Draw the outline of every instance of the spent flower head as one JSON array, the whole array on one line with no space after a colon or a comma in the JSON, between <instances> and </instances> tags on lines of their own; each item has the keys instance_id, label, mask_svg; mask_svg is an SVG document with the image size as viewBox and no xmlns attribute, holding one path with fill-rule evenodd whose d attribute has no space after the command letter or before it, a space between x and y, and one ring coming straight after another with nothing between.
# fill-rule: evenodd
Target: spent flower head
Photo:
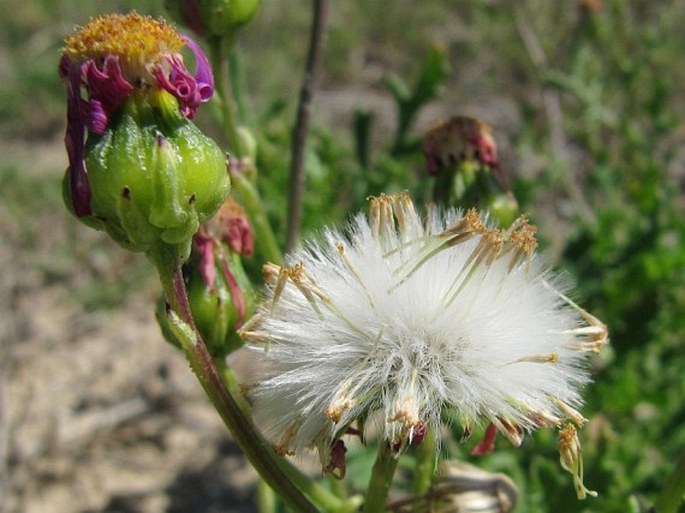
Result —
<instances>
[{"instance_id":1,"label":"spent flower head","mask_svg":"<svg viewBox=\"0 0 685 513\"><path fill-rule=\"evenodd\" d=\"M190 38L180 35L176 30L161 19L156 19L133 12L125 15L113 14L97 17L66 39L60 64L60 74L70 82L70 101L80 103L82 88L87 94L87 100L81 106L81 113L86 126L95 133L103 133L107 124L107 117L123 103L136 89L143 90L163 89L175 96L184 115L192 119L201 103L210 99L214 90L214 79L208 60L198 45ZM186 44L193 52L198 68L193 76L187 69L180 51Z\"/></svg>"},{"instance_id":2,"label":"spent flower head","mask_svg":"<svg viewBox=\"0 0 685 513\"><path fill-rule=\"evenodd\" d=\"M477 423L491 424L485 444L491 446L497 431L519 445L524 433L540 427L562 427L568 419L580 426L585 421L576 409L582 404L580 389L590 379L582 364L588 352L597 350L607 339L604 326L557 291L560 281L542 264L536 254L535 228L522 217L505 230L490 226L474 209L467 212L430 210L422 219L407 195L372 197L370 216L357 215L347 231L327 230L322 242L312 242L291 256L289 267L265 265L266 297L259 313L243 327L242 334L253 349L260 349L265 365L249 388L256 417L265 433L282 453L297 453L308 448L318 448L324 468L330 463L330 451L356 420L361 427L366 419L379 418L382 435L399 454L411 442L420 442L428 428L439 437L442 414L451 411L468 434Z\"/></svg>"},{"instance_id":3,"label":"spent flower head","mask_svg":"<svg viewBox=\"0 0 685 513\"><path fill-rule=\"evenodd\" d=\"M65 140L69 163L65 179L65 197L68 207L87 224L108 231L117 242L130 249L149 252L161 244L178 245L182 254L187 257L191 238L201 223L213 214L228 194L230 187L223 151L190 122L201 103L210 99L214 89L213 75L207 59L198 45L163 21L134 13L124 15L112 14L95 18L66 39L58 69L67 89L67 126ZM186 67L180 52L187 45L194 55L197 69L193 75Z\"/></svg>"},{"instance_id":4,"label":"spent flower head","mask_svg":"<svg viewBox=\"0 0 685 513\"><path fill-rule=\"evenodd\" d=\"M430 175L437 175L442 169L454 166L468 160L474 160L483 165L495 168L499 167L496 145L492 135L492 127L485 122L466 116L455 116L436 122L422 137L422 148L427 164L427 170Z\"/></svg>"}]
</instances>

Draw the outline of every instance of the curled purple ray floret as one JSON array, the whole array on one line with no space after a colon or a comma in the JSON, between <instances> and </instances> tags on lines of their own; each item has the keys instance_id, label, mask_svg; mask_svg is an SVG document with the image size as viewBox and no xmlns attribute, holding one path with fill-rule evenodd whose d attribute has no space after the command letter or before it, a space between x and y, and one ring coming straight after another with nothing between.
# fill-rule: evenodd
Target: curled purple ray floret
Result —
<instances>
[{"instance_id":1,"label":"curled purple ray floret","mask_svg":"<svg viewBox=\"0 0 685 513\"><path fill-rule=\"evenodd\" d=\"M185 42L193 53L196 61L196 67L195 78L197 82L199 94L202 102L208 101L212 96L214 92L214 79L211 66L206 56L198 44L194 40L187 36L182 36L183 41Z\"/></svg>"},{"instance_id":2,"label":"curled purple ray floret","mask_svg":"<svg viewBox=\"0 0 685 513\"><path fill-rule=\"evenodd\" d=\"M202 279L206 287L211 290L214 290L216 279L216 270L214 258L214 240L204 230L200 230L194 235L193 240L194 245L200 256L199 271Z\"/></svg>"},{"instance_id":3,"label":"curled purple ray floret","mask_svg":"<svg viewBox=\"0 0 685 513\"><path fill-rule=\"evenodd\" d=\"M185 35L183 39L194 54L197 65L195 75L191 75L178 55L167 55L167 60L170 65L171 70L168 77L161 67L155 69L154 74L160 86L177 98L183 115L189 119L193 119L201 103L209 100L214 93L214 79L210 64L198 44Z\"/></svg>"},{"instance_id":4,"label":"curled purple ray floret","mask_svg":"<svg viewBox=\"0 0 685 513\"><path fill-rule=\"evenodd\" d=\"M179 105L184 116L189 119L193 119L201 102L201 98L199 93L196 79L188 72L184 65L182 60L177 56L166 56L171 67L171 71L168 77L163 68L159 67L155 69L154 74L158 82L159 86L177 98Z\"/></svg>"},{"instance_id":5,"label":"curled purple ray floret","mask_svg":"<svg viewBox=\"0 0 685 513\"><path fill-rule=\"evenodd\" d=\"M65 138L65 144L69 160L68 177L68 183L71 202L74 214L78 217L84 217L91 214L90 200L91 196L90 186L87 179L84 158L84 122L82 114L84 109L84 102L81 97L81 70L79 65L71 63L67 57L63 57L60 63L60 74L67 79L67 126Z\"/></svg>"},{"instance_id":6,"label":"curled purple ray floret","mask_svg":"<svg viewBox=\"0 0 685 513\"><path fill-rule=\"evenodd\" d=\"M82 66L82 70L89 92L89 116L87 120L87 125L90 130L99 134L104 133L109 116L130 96L134 88L125 78L117 56L107 56L100 71L94 61L88 60ZM97 112L100 117L92 116L92 112ZM91 119L95 124L88 123Z\"/></svg>"},{"instance_id":7,"label":"curled purple ray floret","mask_svg":"<svg viewBox=\"0 0 685 513\"><path fill-rule=\"evenodd\" d=\"M99 100L92 99L86 103L86 107L84 110L84 121L89 130L98 134L103 134L105 131L107 126L108 116L104 106Z\"/></svg>"},{"instance_id":8,"label":"curled purple ray floret","mask_svg":"<svg viewBox=\"0 0 685 513\"><path fill-rule=\"evenodd\" d=\"M106 57L100 70L92 59L82 62L74 62L66 55L60 60L59 71L61 76L67 79L67 126L65 142L69 160L68 180L73 210L77 217L84 217L91 214L90 199L91 195L84 160L85 128L100 135L105 132L109 117L125 100L133 92L133 87L124 77L117 57L112 56ZM88 92L88 100L83 99L81 90L85 87Z\"/></svg>"}]
</instances>

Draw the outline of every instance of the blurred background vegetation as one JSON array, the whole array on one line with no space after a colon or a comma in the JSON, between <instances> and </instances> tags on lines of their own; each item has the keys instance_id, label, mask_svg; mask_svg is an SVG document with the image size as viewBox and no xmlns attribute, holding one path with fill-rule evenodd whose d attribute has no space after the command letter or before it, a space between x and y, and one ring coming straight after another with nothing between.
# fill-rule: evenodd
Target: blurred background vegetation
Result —
<instances>
[{"instance_id":1,"label":"blurred background vegetation","mask_svg":"<svg viewBox=\"0 0 685 513\"><path fill-rule=\"evenodd\" d=\"M542 431L525 441L521 451L502 446L475 464L510 474L521 490L518 512L584 511L613 512L636 511L655 499L685 448L685 172L685 65L685 4L678 0L526 1L472 1L351 0L332 3L323 72L316 97L314 126L307 146L304 231L316 230L322 223L339 223L364 205L366 195L407 189L420 200L432 186L416 141L421 132L436 119L464 113L492 124L503 169L524 212L529 212L554 265L566 270L578 287L576 298L609 326L612 345L593 361L595 383L588 388L585 415L592 419L583 433L587 485L601 494L595 499L577 503L569 479L558 467L555 433ZM65 109L64 94L56 70L62 39L78 24L99 13L135 9L145 14L164 15L163 1L5 0L0 4L0 186L0 232L3 242L45 283L63 282L89 308L117 307L132 289L154 284L151 267L141 258L132 258L69 220L61 203L61 176L67 160L61 146ZM259 143L260 185L278 234L283 234L291 131L306 50L311 2L266 0L256 20L240 36L237 65L243 122L253 130ZM221 139L209 113L203 113L198 122ZM449 447L455 457L470 459L465 448Z\"/></svg>"}]
</instances>

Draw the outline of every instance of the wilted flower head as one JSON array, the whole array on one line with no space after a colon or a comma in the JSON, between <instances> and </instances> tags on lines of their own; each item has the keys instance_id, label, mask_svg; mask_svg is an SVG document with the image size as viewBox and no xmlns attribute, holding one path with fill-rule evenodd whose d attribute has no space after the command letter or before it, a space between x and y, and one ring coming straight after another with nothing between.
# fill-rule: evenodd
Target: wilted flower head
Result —
<instances>
[{"instance_id":1,"label":"wilted flower head","mask_svg":"<svg viewBox=\"0 0 685 513\"><path fill-rule=\"evenodd\" d=\"M408 444L423 437L426 427L438 436L442 412L451 410L468 434L475 423L489 423L518 445L525 431L562 425L565 418L582 425L580 388L589 378L582 365L586 352L596 350L607 340L604 326L554 289L560 284L535 256L535 228L521 217L507 231L491 227L473 209L467 212L430 210L422 220L407 195L373 197L370 216L357 215L346 233L328 229L322 242L309 244L291 257L291 267L265 266L266 298L259 314L246 324L241 335L256 349L262 349L266 367L254 380L251 391L257 421L282 453L296 453L310 447L318 448L325 468L331 446L357 421L380 416L382 435L398 453Z\"/></svg>"},{"instance_id":2,"label":"wilted flower head","mask_svg":"<svg viewBox=\"0 0 685 513\"><path fill-rule=\"evenodd\" d=\"M69 209L87 225L107 231L122 247L136 251L144 251L156 261L186 260L190 251L191 239L201 223L213 215L225 199L230 190L225 154L191 122L200 104L213 95L213 76L208 61L196 43L178 33L163 21L133 13L125 15L108 15L96 18L67 38L58 69L67 86L67 127L65 141L69 162L65 178L65 201ZM197 72L193 75L186 69L180 51L184 45L189 46L195 57Z\"/></svg>"},{"instance_id":3,"label":"wilted flower head","mask_svg":"<svg viewBox=\"0 0 685 513\"><path fill-rule=\"evenodd\" d=\"M185 116L192 119L200 104L210 99L214 89L213 75L207 59L200 48L192 39L181 35L172 27L162 20L140 15L134 12L125 15L111 14L96 18L72 35L66 40L60 67L61 76L73 80L71 93L79 97L82 87L89 94L84 111L87 128L97 133L102 133L106 124L106 117L114 110L136 89L163 89L175 96ZM187 70L180 52L186 44L195 56L197 69L194 75Z\"/></svg>"},{"instance_id":4,"label":"wilted flower head","mask_svg":"<svg viewBox=\"0 0 685 513\"><path fill-rule=\"evenodd\" d=\"M436 175L441 169L457 165L467 160L474 160L493 168L498 168L497 149L492 134L492 127L485 122L466 116L455 116L448 119L439 121L426 131L422 138L422 148L427 164L427 170L430 175Z\"/></svg>"},{"instance_id":5,"label":"wilted flower head","mask_svg":"<svg viewBox=\"0 0 685 513\"><path fill-rule=\"evenodd\" d=\"M112 116L134 92L148 93L155 103L165 104L162 98L154 101L155 94L163 90L174 96L183 115L192 120L201 103L210 99L214 89L213 75L207 59L197 44L189 38L181 35L163 21L140 15L134 12L126 15L111 14L95 18L66 39L58 71L67 84L68 106L67 132L65 141L69 158L71 194L75 213L78 217L90 215L90 191L84 166L85 129L95 134L104 134ZM187 44L195 56L198 71L193 75L186 69L180 51Z\"/></svg>"}]
</instances>

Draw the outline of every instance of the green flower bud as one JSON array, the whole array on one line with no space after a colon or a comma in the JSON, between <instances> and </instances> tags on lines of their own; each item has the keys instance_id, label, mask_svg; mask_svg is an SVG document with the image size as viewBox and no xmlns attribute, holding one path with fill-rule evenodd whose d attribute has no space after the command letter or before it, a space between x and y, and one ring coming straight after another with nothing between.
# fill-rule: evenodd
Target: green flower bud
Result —
<instances>
[{"instance_id":1,"label":"green flower bud","mask_svg":"<svg viewBox=\"0 0 685 513\"><path fill-rule=\"evenodd\" d=\"M199 35L206 37L215 37L232 36L241 27L250 21L258 10L261 0L167 0L165 4L172 16L178 21L186 25Z\"/></svg>"},{"instance_id":2,"label":"green flower bud","mask_svg":"<svg viewBox=\"0 0 685 513\"><path fill-rule=\"evenodd\" d=\"M232 283L227 282L227 277L219 264L214 286L210 287L206 284L197 269L189 274L187 283L188 297L194 319L200 332L207 343L210 350L215 356L223 356L242 346L243 342L237 334L235 329L253 314L254 292L252 286L243 269L238 255L233 254L227 257L226 263L230 269L231 276L227 276ZM241 304L236 304L236 294L242 294Z\"/></svg>"},{"instance_id":3,"label":"green flower bud","mask_svg":"<svg viewBox=\"0 0 685 513\"><path fill-rule=\"evenodd\" d=\"M237 128L237 133L240 145L243 151L242 158L249 158L252 163L256 162L257 156L257 140L248 128L241 126Z\"/></svg>"},{"instance_id":4,"label":"green flower bud","mask_svg":"<svg viewBox=\"0 0 685 513\"><path fill-rule=\"evenodd\" d=\"M165 91L132 95L108 125L107 129L102 135L90 134L85 151L85 160L92 196L90 204L92 215L80 218L88 224L104 229L123 247L135 251L154 252L164 245L177 247L180 255L187 259L192 237L202 223L214 214L230 192L230 180L226 167L225 156L219 147L180 112L174 97Z\"/></svg>"},{"instance_id":5,"label":"green flower bud","mask_svg":"<svg viewBox=\"0 0 685 513\"><path fill-rule=\"evenodd\" d=\"M511 225L520 215L520 210L517 200L511 192L501 192L499 193L491 194L486 201L486 209L500 225L506 227Z\"/></svg>"},{"instance_id":6,"label":"green flower bud","mask_svg":"<svg viewBox=\"0 0 685 513\"><path fill-rule=\"evenodd\" d=\"M236 203L229 199L220 210L218 215L200 229L193 239L193 250L190 258L183 268L183 272L190 308L197 327L214 357L222 357L242 346L242 341L235 331L254 313L255 293L253 287L242 266L241 255L251 255L253 248L252 234L243 211ZM164 301L160 301L157 312L157 317L165 338L175 345L181 346L168 323Z\"/></svg>"}]
</instances>

